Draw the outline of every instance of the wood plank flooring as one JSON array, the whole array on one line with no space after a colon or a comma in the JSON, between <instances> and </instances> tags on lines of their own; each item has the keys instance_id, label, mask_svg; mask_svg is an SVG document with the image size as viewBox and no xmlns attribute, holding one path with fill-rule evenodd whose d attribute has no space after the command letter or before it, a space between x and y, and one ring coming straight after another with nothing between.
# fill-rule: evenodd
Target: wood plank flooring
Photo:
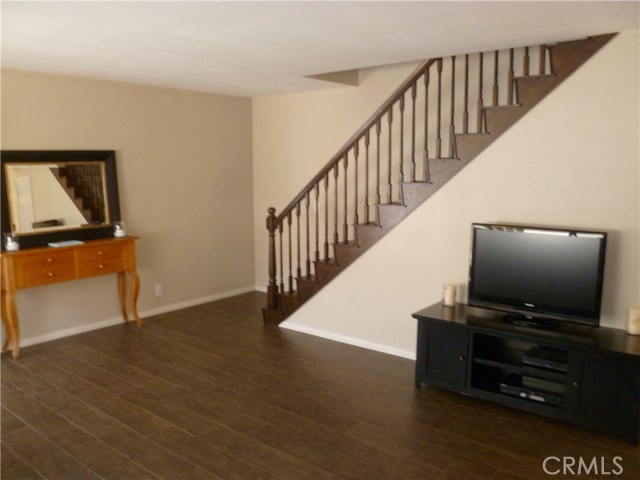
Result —
<instances>
[{"instance_id":1,"label":"wood plank flooring","mask_svg":"<svg viewBox=\"0 0 640 480\"><path fill-rule=\"evenodd\" d=\"M262 324L260 308L266 303L263 293L252 293L146 319L142 329L128 323L23 349L19 360L2 355L2 479L263 479L268 480L329 479L549 479L541 466L546 456L582 458L589 463L595 457L611 473L613 457L621 457L624 473L614 478L640 478L640 449L581 428L432 388L413 389L414 362Z\"/></svg>"}]
</instances>

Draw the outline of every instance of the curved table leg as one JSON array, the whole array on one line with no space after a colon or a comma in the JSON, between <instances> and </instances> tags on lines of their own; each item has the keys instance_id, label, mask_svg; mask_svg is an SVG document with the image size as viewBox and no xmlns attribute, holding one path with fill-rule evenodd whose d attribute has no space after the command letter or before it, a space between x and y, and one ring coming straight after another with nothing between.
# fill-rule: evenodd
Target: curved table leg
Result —
<instances>
[{"instance_id":1,"label":"curved table leg","mask_svg":"<svg viewBox=\"0 0 640 480\"><path fill-rule=\"evenodd\" d=\"M5 340L2 346L2 352L5 353L11 340L11 324L9 319L8 302L5 297L8 293L2 290L1 305L1 311L2 321L5 331Z\"/></svg>"},{"instance_id":2,"label":"curved table leg","mask_svg":"<svg viewBox=\"0 0 640 480\"><path fill-rule=\"evenodd\" d=\"M12 354L13 358L18 358L20 349L19 342L20 333L19 329L19 325L17 317L17 311L14 293L3 290L1 298L2 300L2 318L6 333L6 338L1 350L6 353L9 343L13 343L13 349Z\"/></svg>"},{"instance_id":3,"label":"curved table leg","mask_svg":"<svg viewBox=\"0 0 640 480\"><path fill-rule=\"evenodd\" d=\"M137 301L140 289L140 285L138 273L134 271L128 271L129 275L132 281L131 290L130 309L134 318L136 322L137 326L141 326L142 322L138 314L137 309Z\"/></svg>"},{"instance_id":4,"label":"curved table leg","mask_svg":"<svg viewBox=\"0 0 640 480\"><path fill-rule=\"evenodd\" d=\"M122 317L124 322L128 321L128 317L126 305L126 274L123 270L123 272L118 272L118 289L120 306Z\"/></svg>"}]
</instances>

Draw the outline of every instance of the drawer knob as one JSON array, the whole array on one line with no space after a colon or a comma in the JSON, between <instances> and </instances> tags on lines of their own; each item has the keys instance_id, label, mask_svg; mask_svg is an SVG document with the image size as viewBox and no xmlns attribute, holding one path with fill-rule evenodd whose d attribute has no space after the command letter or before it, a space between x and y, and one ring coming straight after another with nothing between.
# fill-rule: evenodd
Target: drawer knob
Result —
<instances>
[{"instance_id":1,"label":"drawer knob","mask_svg":"<svg viewBox=\"0 0 640 480\"><path fill-rule=\"evenodd\" d=\"M100 269L104 269L106 267L102 264L99 264L98 268Z\"/></svg>"},{"instance_id":2,"label":"drawer knob","mask_svg":"<svg viewBox=\"0 0 640 480\"><path fill-rule=\"evenodd\" d=\"M53 261L53 259L49 257L46 259L47 263L52 263Z\"/></svg>"},{"instance_id":3,"label":"drawer knob","mask_svg":"<svg viewBox=\"0 0 640 480\"><path fill-rule=\"evenodd\" d=\"M56 275L52 272L48 272L48 277L53 277Z\"/></svg>"},{"instance_id":4,"label":"drawer knob","mask_svg":"<svg viewBox=\"0 0 640 480\"><path fill-rule=\"evenodd\" d=\"M97 251L97 253L100 257L101 256L103 255L103 251Z\"/></svg>"}]
</instances>

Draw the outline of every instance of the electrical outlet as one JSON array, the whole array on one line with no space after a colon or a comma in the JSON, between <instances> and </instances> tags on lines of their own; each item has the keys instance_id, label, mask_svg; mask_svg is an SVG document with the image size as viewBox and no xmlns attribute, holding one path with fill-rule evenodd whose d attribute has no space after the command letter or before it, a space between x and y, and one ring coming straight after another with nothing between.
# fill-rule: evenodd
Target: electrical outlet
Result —
<instances>
[{"instance_id":1,"label":"electrical outlet","mask_svg":"<svg viewBox=\"0 0 640 480\"><path fill-rule=\"evenodd\" d=\"M163 288L161 283L156 283L154 286L154 291L156 296L159 296L163 294Z\"/></svg>"}]
</instances>

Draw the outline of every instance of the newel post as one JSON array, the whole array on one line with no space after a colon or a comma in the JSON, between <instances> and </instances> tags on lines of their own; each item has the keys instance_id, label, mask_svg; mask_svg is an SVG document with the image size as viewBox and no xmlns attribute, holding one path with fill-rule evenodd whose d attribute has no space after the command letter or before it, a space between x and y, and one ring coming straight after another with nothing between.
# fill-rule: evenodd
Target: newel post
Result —
<instances>
[{"instance_id":1,"label":"newel post","mask_svg":"<svg viewBox=\"0 0 640 480\"><path fill-rule=\"evenodd\" d=\"M276 309L278 306L278 289L276 275L276 251L275 232L277 227L276 222L275 208L271 207L268 210L268 216L266 222L267 229L269 233L269 254L268 273L269 277L267 291L267 305L269 309Z\"/></svg>"}]
</instances>

